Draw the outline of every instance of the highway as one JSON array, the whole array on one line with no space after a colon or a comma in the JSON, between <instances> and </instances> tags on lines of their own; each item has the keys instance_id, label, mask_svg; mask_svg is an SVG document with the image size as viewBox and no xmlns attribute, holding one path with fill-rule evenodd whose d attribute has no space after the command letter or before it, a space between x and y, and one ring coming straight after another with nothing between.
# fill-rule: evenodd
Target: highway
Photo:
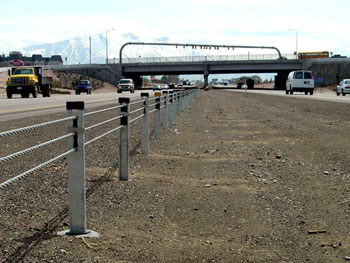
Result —
<instances>
[{"instance_id":1,"label":"highway","mask_svg":"<svg viewBox=\"0 0 350 263\"><path fill-rule=\"evenodd\" d=\"M118 103L118 97L122 96L125 97L129 97L133 99L140 98L141 91L136 91L133 94L126 92L119 94L115 92L107 93L97 93L90 95L83 94L78 96L73 94L69 95L53 95L47 99L40 96L37 98L31 98L23 99L19 96L9 99L5 97L0 97L0 122L18 119L26 117L37 116L54 113L64 112L66 111L65 106L67 101L85 101L85 108L87 112L92 108L97 106L101 106L109 104ZM302 93L295 93L292 95L286 95L285 91L277 90L265 90L253 89L246 90L232 89L233 92L246 92L247 94L264 94L276 96L282 96L294 99L308 99L346 103L350 103L350 96L336 96L335 93L325 92L321 92L318 90L312 95L305 95ZM153 96L153 91L149 91L151 96Z\"/></svg>"},{"instance_id":2,"label":"highway","mask_svg":"<svg viewBox=\"0 0 350 263\"><path fill-rule=\"evenodd\" d=\"M336 96L335 92L333 93L332 93L328 91L320 91L318 88L315 92L314 95L304 95L306 94L300 92L296 92L292 95L287 95L284 90L267 90L251 89L245 90L247 91L240 89L233 89L233 91L238 92L245 92L248 94L264 94L278 96L282 96L294 99L308 99L326 101L336 102L343 103L350 103L350 96Z\"/></svg>"},{"instance_id":3,"label":"highway","mask_svg":"<svg viewBox=\"0 0 350 263\"><path fill-rule=\"evenodd\" d=\"M90 95L83 94L78 96L74 94L68 95L51 95L51 97L41 97L40 95L36 98L22 98L19 96L15 96L11 99L7 99L6 97L0 97L0 122L18 119L26 117L37 116L54 113L65 112L66 110L66 101L85 101L85 110L88 111L92 108L97 106L101 106L109 104L118 104L118 97L129 97L133 100L140 98L141 91L136 91L132 94L128 92L119 93L115 92L111 93L97 93ZM153 91L149 91L151 97L153 95Z\"/></svg>"}]
</instances>

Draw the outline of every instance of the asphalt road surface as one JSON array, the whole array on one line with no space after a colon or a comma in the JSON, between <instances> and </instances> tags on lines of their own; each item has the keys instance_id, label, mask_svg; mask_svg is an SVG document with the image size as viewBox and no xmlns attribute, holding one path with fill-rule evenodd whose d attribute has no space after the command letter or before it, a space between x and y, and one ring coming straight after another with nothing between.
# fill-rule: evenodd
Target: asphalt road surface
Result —
<instances>
[{"instance_id":1,"label":"asphalt road surface","mask_svg":"<svg viewBox=\"0 0 350 263\"><path fill-rule=\"evenodd\" d=\"M78 96L73 94L69 95L51 95L50 98L38 96L38 98L22 98L19 96L8 99L4 97L0 98L0 122L18 119L25 117L38 116L52 113L65 112L66 102L69 101L85 101L85 109L88 111L90 107L101 106L113 103L118 103L118 97L129 97L133 100L134 99L140 98L141 91L135 91L135 93L124 92L119 94L115 92L111 93L102 93L90 95L83 94ZM153 91L149 91L151 96L153 95Z\"/></svg>"},{"instance_id":2,"label":"asphalt road surface","mask_svg":"<svg viewBox=\"0 0 350 263\"><path fill-rule=\"evenodd\" d=\"M130 97L133 99L140 98L141 91L135 91L135 93L133 94L126 92L119 94L115 92L111 93L102 93L90 95L83 94L78 96L73 94L69 95L53 95L48 98L43 98L43 97L24 99L18 96L11 99L8 99L4 97L0 97L0 122L18 119L25 117L38 116L52 113L65 112L65 106L67 101L79 101L83 100L86 104L85 105L86 110L93 106L101 106L113 103L114 102L118 103L118 97L122 96L125 97ZM307 99L328 101L346 103L350 103L350 96L336 96L335 93L323 92L318 90L314 95L304 95L304 93L295 93L292 95L285 94L285 91L277 90L260 90L256 89L252 90L243 90L233 89L234 92L239 92L256 93L267 94L277 96L287 96L291 98L298 98ZM151 95L153 95L153 91L149 91Z\"/></svg>"},{"instance_id":3,"label":"asphalt road surface","mask_svg":"<svg viewBox=\"0 0 350 263\"><path fill-rule=\"evenodd\" d=\"M240 92L255 93L266 94L278 96L287 96L291 98L320 100L324 101L328 101L346 103L350 103L350 96L336 96L336 94L335 93L325 92L317 90L317 92L312 95L304 95L306 94L300 92L296 92L292 95L287 95L284 90L250 90L242 90L234 89L234 91Z\"/></svg>"}]
</instances>

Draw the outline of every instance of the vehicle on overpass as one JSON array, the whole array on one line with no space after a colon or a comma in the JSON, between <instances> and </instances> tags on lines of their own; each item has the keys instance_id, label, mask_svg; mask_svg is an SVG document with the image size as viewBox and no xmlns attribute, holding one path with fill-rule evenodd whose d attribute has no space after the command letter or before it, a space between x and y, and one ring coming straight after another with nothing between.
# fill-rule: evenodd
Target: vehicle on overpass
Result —
<instances>
[{"instance_id":1,"label":"vehicle on overpass","mask_svg":"<svg viewBox=\"0 0 350 263\"><path fill-rule=\"evenodd\" d=\"M347 56L343 56L339 54L334 54L336 55L331 56L331 58L347 58Z\"/></svg>"},{"instance_id":2,"label":"vehicle on overpass","mask_svg":"<svg viewBox=\"0 0 350 263\"><path fill-rule=\"evenodd\" d=\"M186 80L185 80L183 81L182 82L182 86L190 86L191 85L190 81Z\"/></svg>"},{"instance_id":3,"label":"vehicle on overpass","mask_svg":"<svg viewBox=\"0 0 350 263\"><path fill-rule=\"evenodd\" d=\"M35 98L37 97L37 93L42 93L42 97L50 97L50 92L53 81L51 77L42 77L42 67L14 67L8 71L9 74L9 78L6 83L6 88L7 98L11 99L13 94L21 94L21 98L29 98L30 93Z\"/></svg>"},{"instance_id":4,"label":"vehicle on overpass","mask_svg":"<svg viewBox=\"0 0 350 263\"><path fill-rule=\"evenodd\" d=\"M299 70L301 71L293 71L289 73L288 78L286 82L286 94L291 94L291 95L295 92L304 92L306 96L308 93L313 96L314 90L314 79L313 75L311 71Z\"/></svg>"},{"instance_id":5,"label":"vehicle on overpass","mask_svg":"<svg viewBox=\"0 0 350 263\"><path fill-rule=\"evenodd\" d=\"M122 93L124 91L130 91L130 93L134 93L134 83L132 79L120 79L120 80L117 86L117 91L118 93Z\"/></svg>"},{"instance_id":6,"label":"vehicle on overpass","mask_svg":"<svg viewBox=\"0 0 350 263\"><path fill-rule=\"evenodd\" d=\"M313 52L299 52L298 55L298 59L304 60L305 59L322 58L329 58L330 56L330 52L328 51L315 51Z\"/></svg>"},{"instance_id":7,"label":"vehicle on overpass","mask_svg":"<svg viewBox=\"0 0 350 263\"><path fill-rule=\"evenodd\" d=\"M337 86L336 93L338 97L341 93L344 97L346 94L350 94L350 79L343 79Z\"/></svg>"},{"instance_id":8,"label":"vehicle on overpass","mask_svg":"<svg viewBox=\"0 0 350 263\"><path fill-rule=\"evenodd\" d=\"M76 85L75 90L76 95L80 95L81 92L86 92L88 95L91 94L92 89L91 84L89 80L81 80L79 81L78 81Z\"/></svg>"}]
</instances>

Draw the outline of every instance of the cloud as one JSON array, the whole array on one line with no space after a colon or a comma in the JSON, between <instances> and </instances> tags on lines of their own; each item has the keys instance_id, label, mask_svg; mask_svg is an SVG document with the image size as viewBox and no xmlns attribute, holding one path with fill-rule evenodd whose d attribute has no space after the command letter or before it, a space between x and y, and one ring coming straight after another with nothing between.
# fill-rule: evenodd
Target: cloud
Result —
<instances>
[{"instance_id":1,"label":"cloud","mask_svg":"<svg viewBox=\"0 0 350 263\"><path fill-rule=\"evenodd\" d=\"M243 1L221 0L180 0L167 4L161 1L152 0L145 2L130 0L126 2L120 2L109 0L101 0L98 5L92 0L83 1L52 0L48 3L41 0L37 1L35 7L40 9L41 16L33 17L29 12L15 18L9 13L4 13L0 19L0 36L7 41L6 47L16 48L23 47L29 43L57 42L77 36L88 36L100 34L105 36L106 30L114 28L108 35L111 39L116 38L122 34L132 33L144 42L165 37L172 41L186 43L200 43L277 46L283 51L291 53L295 50L295 33L287 29L298 30L299 50L323 50L338 49L348 53L350 44L345 32L350 26L350 22L346 19L350 2L341 0L331 2L324 0L314 1L296 0L292 1L282 0L247 0ZM5 1L5 6L9 11L19 5L18 1ZM70 8L65 8L66 3L70 3ZM32 37L27 31L30 26Z\"/></svg>"}]
</instances>

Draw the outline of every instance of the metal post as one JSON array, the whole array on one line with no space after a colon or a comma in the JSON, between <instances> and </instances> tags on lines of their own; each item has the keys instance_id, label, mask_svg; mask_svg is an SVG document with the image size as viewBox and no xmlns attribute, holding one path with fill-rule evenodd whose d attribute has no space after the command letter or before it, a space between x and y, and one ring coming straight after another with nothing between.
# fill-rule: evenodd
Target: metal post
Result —
<instances>
[{"instance_id":1,"label":"metal post","mask_svg":"<svg viewBox=\"0 0 350 263\"><path fill-rule=\"evenodd\" d=\"M173 98L173 118L172 116L173 122L176 118L177 114L177 108L178 92L176 91L174 91Z\"/></svg>"},{"instance_id":2,"label":"metal post","mask_svg":"<svg viewBox=\"0 0 350 263\"><path fill-rule=\"evenodd\" d=\"M163 129L166 130L168 129L168 111L169 113L168 108L168 91L163 91L164 99L164 109L162 114L163 120L162 125L163 123Z\"/></svg>"},{"instance_id":3,"label":"metal post","mask_svg":"<svg viewBox=\"0 0 350 263\"><path fill-rule=\"evenodd\" d=\"M91 45L91 35L89 38L89 42L90 56L90 65L92 63L92 59L91 50L92 50Z\"/></svg>"},{"instance_id":4,"label":"metal post","mask_svg":"<svg viewBox=\"0 0 350 263\"><path fill-rule=\"evenodd\" d=\"M114 30L115 29L112 28L106 31L106 64L108 64L108 40L107 35L109 31Z\"/></svg>"},{"instance_id":5,"label":"metal post","mask_svg":"<svg viewBox=\"0 0 350 263\"><path fill-rule=\"evenodd\" d=\"M68 142L68 151L75 147L75 151L70 154L68 158L68 185L69 215L70 229L59 232L58 235L74 235L82 237L99 237L99 234L93 231L86 229L86 195L85 172L85 168L84 121L84 101L77 101L75 102L66 102L67 116L69 117L73 116L73 110L77 110L77 118L68 122L68 132L76 134L72 137L69 137Z\"/></svg>"},{"instance_id":6,"label":"metal post","mask_svg":"<svg viewBox=\"0 0 350 263\"><path fill-rule=\"evenodd\" d=\"M181 113L183 110L183 102L184 96L184 92L183 90L180 94L180 99L179 104L180 108L179 106L179 112Z\"/></svg>"},{"instance_id":7,"label":"metal post","mask_svg":"<svg viewBox=\"0 0 350 263\"><path fill-rule=\"evenodd\" d=\"M181 112L184 111L185 105L184 106L185 102L184 100L185 100L186 91L183 91L181 94L181 98L180 103L181 107L179 108L181 108Z\"/></svg>"},{"instance_id":8,"label":"metal post","mask_svg":"<svg viewBox=\"0 0 350 263\"><path fill-rule=\"evenodd\" d=\"M180 111L180 92L177 92L176 95L176 117L177 117Z\"/></svg>"},{"instance_id":9,"label":"metal post","mask_svg":"<svg viewBox=\"0 0 350 263\"><path fill-rule=\"evenodd\" d=\"M142 118L141 127L141 150L142 154L147 155L148 155L149 151L149 93L141 93L141 96L144 101L144 114Z\"/></svg>"},{"instance_id":10,"label":"metal post","mask_svg":"<svg viewBox=\"0 0 350 263\"><path fill-rule=\"evenodd\" d=\"M183 91L180 91L179 93L178 108L178 113L180 114L182 110L182 105Z\"/></svg>"},{"instance_id":11,"label":"metal post","mask_svg":"<svg viewBox=\"0 0 350 263\"><path fill-rule=\"evenodd\" d=\"M120 120L120 125L123 127L120 129L119 138L119 147L118 176L120 181L128 181L129 169L129 153L130 131L129 119L130 109L130 98L120 97L119 99L119 103L124 106L120 109L120 115L121 113L122 117Z\"/></svg>"},{"instance_id":12,"label":"metal post","mask_svg":"<svg viewBox=\"0 0 350 263\"><path fill-rule=\"evenodd\" d=\"M169 91L169 114L168 119L170 124L173 123L173 105L174 93L173 91Z\"/></svg>"},{"instance_id":13,"label":"metal post","mask_svg":"<svg viewBox=\"0 0 350 263\"><path fill-rule=\"evenodd\" d=\"M155 92L156 99L155 100L156 104L155 107L156 111L155 112L154 133L154 137L156 140L160 138L160 99L161 93L159 92Z\"/></svg>"},{"instance_id":14,"label":"metal post","mask_svg":"<svg viewBox=\"0 0 350 263\"><path fill-rule=\"evenodd\" d=\"M190 92L188 89L185 93L184 102L184 109L187 108L187 107L189 103Z\"/></svg>"}]
</instances>

